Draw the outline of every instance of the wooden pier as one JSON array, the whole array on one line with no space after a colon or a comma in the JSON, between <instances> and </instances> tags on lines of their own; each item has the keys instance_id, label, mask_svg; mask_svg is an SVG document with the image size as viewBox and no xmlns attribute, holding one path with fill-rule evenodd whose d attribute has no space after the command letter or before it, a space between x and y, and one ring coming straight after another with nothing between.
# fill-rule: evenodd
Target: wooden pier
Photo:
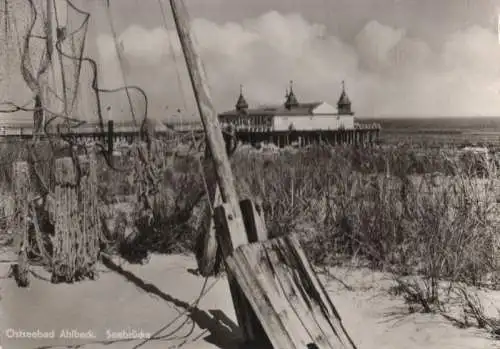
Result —
<instances>
[{"instance_id":1,"label":"wooden pier","mask_svg":"<svg viewBox=\"0 0 500 349\"><path fill-rule=\"evenodd\" d=\"M356 124L354 129L322 130L299 131L301 130L277 131L261 128L238 128L233 131L238 142L251 145L256 147L261 144L273 144L280 148L291 146L303 147L315 144L366 146L377 143L380 136L380 124ZM99 141L107 145L111 152L114 144L130 144L136 139L141 137L140 128L118 123L116 124L112 121L108 121L104 130L93 124L85 124L81 127L70 129L59 127L49 130L49 134L74 138L76 143L83 144L88 141ZM195 139L201 139L205 136L201 123L182 123L173 124L165 123L166 128L162 130L154 130L155 137L166 140L174 139L180 135L192 134ZM6 140L29 139L33 138L33 128L13 127L0 133L0 139ZM43 133L40 138L44 137Z\"/></svg>"},{"instance_id":2,"label":"wooden pier","mask_svg":"<svg viewBox=\"0 0 500 349\"><path fill-rule=\"evenodd\" d=\"M250 144L253 146L260 144L273 144L280 148L291 145L302 147L317 144L339 145L343 144L359 146L367 146L375 143L379 140L380 127L361 127L353 129L326 130L304 131L293 130L289 131L277 131L239 130L235 132L238 140L245 144Z\"/></svg>"}]
</instances>

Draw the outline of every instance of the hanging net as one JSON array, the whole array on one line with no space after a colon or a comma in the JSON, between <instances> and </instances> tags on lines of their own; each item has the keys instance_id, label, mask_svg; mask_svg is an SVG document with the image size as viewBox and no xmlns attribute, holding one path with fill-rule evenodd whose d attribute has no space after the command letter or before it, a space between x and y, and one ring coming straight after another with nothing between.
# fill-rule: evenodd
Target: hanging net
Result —
<instances>
[{"instance_id":1,"label":"hanging net","mask_svg":"<svg viewBox=\"0 0 500 349\"><path fill-rule=\"evenodd\" d=\"M0 109L2 121L11 133L29 127L33 139L16 139L1 143L2 171L15 180L11 170L14 162L27 161L29 175L24 184L29 190L24 198L16 198L16 207L28 207L17 211L11 221L22 238L17 246L23 264L36 262L44 265L52 272L52 282L68 282L95 277L95 265L101 253L118 253L132 262L146 262L150 252L169 252L193 248L199 232L207 231L213 208L206 194L209 188L213 193L215 177L207 178L204 173L213 173L203 158L204 135L198 131L179 131L179 120L172 126L167 118L168 106L152 118L147 114L151 103L144 89L135 85L134 66L129 62L124 45L115 28L112 8L120 3L106 1L30 0L2 0L1 42L6 49L0 52L2 58ZM113 82L102 78L103 71L95 45L88 40L89 32L107 34L112 40L117 73ZM174 30L167 28L167 7L159 0L159 23L168 32L172 66L176 69L177 83L184 109L174 108L182 116L189 107L183 89L181 56L172 49ZM110 153L107 121L114 121L113 146ZM83 131L93 136L80 137ZM94 48L93 56L88 53Z\"/></svg>"}]
</instances>

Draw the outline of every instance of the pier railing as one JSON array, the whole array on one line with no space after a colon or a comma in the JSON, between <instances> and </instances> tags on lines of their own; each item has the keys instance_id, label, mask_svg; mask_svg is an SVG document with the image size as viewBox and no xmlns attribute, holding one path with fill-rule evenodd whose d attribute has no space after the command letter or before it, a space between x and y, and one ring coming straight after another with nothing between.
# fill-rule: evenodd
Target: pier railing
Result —
<instances>
[{"instance_id":1,"label":"pier railing","mask_svg":"<svg viewBox=\"0 0 500 349\"><path fill-rule=\"evenodd\" d=\"M201 132L203 128L202 124L197 121L189 121L185 122L169 122L165 123L166 127L171 130L178 132ZM13 136L30 138L29 137L33 136L33 128L26 126L5 126L0 128L0 137L4 136L5 137ZM86 124L81 127L75 129L71 129L70 133L74 135L91 135L101 133L99 125ZM252 132L272 132L274 131L272 127L266 126L234 125L235 131ZM120 123L114 123L114 132L136 134L140 131L137 127L120 125ZM381 129L381 125L377 123L354 123L354 129L363 130L372 130ZM51 128L54 133L66 133L64 129Z\"/></svg>"},{"instance_id":2,"label":"pier railing","mask_svg":"<svg viewBox=\"0 0 500 349\"><path fill-rule=\"evenodd\" d=\"M379 130L381 129L381 125L378 123L355 123L354 125L354 129L373 130Z\"/></svg>"}]
</instances>

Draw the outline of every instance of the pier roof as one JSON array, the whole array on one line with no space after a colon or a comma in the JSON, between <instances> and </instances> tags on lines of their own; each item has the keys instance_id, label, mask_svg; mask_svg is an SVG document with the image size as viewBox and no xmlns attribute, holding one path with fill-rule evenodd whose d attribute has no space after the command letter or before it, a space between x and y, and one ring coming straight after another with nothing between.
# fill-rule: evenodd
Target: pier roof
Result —
<instances>
[{"instance_id":1,"label":"pier roof","mask_svg":"<svg viewBox=\"0 0 500 349\"><path fill-rule=\"evenodd\" d=\"M314 115L314 110L325 103L322 101L316 101L318 102L304 103L300 103L296 106L289 109L283 105L266 105L260 106L256 108L249 108L247 111L247 115L252 116L274 116L278 115L283 116L291 116L310 115ZM240 111L234 109L220 114L218 115L223 116L232 116L236 117L241 115Z\"/></svg>"}]
</instances>

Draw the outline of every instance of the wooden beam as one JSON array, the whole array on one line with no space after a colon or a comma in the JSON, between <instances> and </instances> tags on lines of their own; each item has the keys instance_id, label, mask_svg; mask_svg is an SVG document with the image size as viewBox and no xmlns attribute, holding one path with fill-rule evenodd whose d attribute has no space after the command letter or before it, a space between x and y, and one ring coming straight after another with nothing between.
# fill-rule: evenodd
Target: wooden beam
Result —
<instances>
[{"instance_id":1,"label":"wooden beam","mask_svg":"<svg viewBox=\"0 0 500 349\"><path fill-rule=\"evenodd\" d=\"M197 105L206 135L207 143L215 168L216 175L223 201L229 205L230 215L232 219L232 223L236 226L230 239L232 249L247 243L242 216L231 167L228 156L225 149L225 144L217 113L213 105L208 87L206 75L200 57L197 53L190 30L190 22L188 13L183 0L170 0L171 7L177 31L189 73Z\"/></svg>"}]
</instances>

